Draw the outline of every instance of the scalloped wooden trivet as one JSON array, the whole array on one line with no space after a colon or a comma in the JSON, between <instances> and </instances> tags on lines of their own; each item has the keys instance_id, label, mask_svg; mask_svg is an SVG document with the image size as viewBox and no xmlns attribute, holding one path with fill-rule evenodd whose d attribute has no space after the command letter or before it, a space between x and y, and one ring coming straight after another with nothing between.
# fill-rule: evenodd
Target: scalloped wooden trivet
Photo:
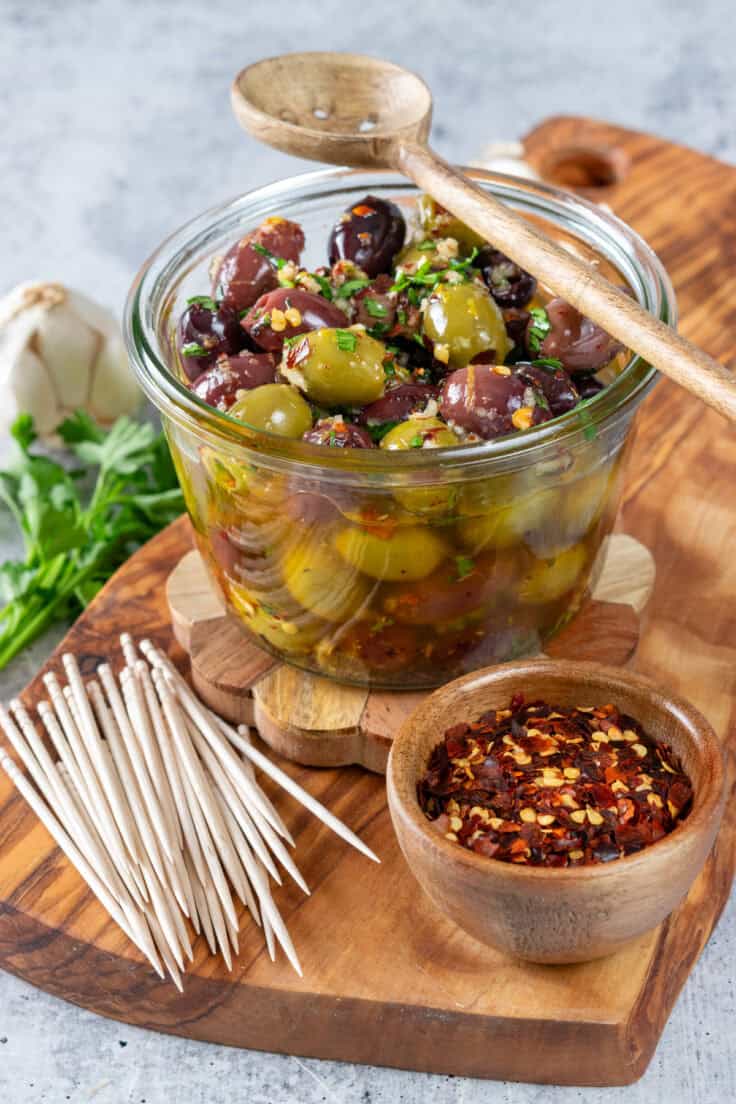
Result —
<instances>
[{"instance_id":1,"label":"scalloped wooden trivet","mask_svg":"<svg viewBox=\"0 0 736 1104\"><path fill-rule=\"evenodd\" d=\"M338 766L356 763L384 773L392 738L409 712L425 697L428 691L406 692L372 690L340 684L284 664L247 639L226 614L197 551L186 554L168 578L167 595L175 637L190 656L193 683L201 697L221 715L237 723L255 724L264 740L282 755L308 766ZM592 598L578 615L548 646L545 654L622 665L634 654L639 639L639 616L650 595L655 579L654 560L646 548L632 537L619 533L610 538L604 567Z\"/></svg>"}]
</instances>

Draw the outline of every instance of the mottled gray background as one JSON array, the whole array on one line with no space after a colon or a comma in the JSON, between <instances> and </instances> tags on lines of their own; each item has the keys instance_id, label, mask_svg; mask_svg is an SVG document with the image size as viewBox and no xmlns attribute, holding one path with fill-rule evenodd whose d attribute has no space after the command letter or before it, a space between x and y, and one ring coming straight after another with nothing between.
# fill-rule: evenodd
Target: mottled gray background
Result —
<instances>
[{"instance_id":1,"label":"mottled gray background","mask_svg":"<svg viewBox=\"0 0 736 1104\"><path fill-rule=\"evenodd\" d=\"M260 56L295 49L333 48L381 54L415 68L430 82L436 96L435 144L449 159L470 160L489 139L513 139L552 113L585 113L661 133L732 161L736 160L735 14L732 0L616 0L610 3L561 0L522 3L432 0L402 5L395 0L238 3L53 0L0 0L0 293L22 279L50 277L78 286L119 310L135 269L166 233L202 209L236 192L295 171L294 161L249 142L229 115L228 85L236 69ZM418 1104L430 1098L440 1104L573 1104L648 1104L656 1100L703 1104L733 1100L736 1093L736 1042L733 964L736 954L736 910L732 903L680 999L644 1080L626 1090L572 1090L476 1082L235 1051L168 1038L103 1021L0 973L0 1087L10 1104L225 1104L280 1104L297 1099L304 1104ZM0 697L24 683L49 644L47 640L0 677ZM8 547L11 526L0 515L0 553Z\"/></svg>"}]
</instances>

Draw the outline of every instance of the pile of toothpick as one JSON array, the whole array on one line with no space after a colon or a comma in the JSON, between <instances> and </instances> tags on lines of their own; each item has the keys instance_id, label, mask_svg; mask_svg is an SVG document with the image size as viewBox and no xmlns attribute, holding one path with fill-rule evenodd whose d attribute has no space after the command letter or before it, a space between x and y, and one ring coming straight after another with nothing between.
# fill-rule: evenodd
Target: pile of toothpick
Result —
<instances>
[{"instance_id":1,"label":"pile of toothpick","mask_svg":"<svg viewBox=\"0 0 736 1104\"><path fill-rule=\"evenodd\" d=\"M36 707L56 758L50 753L27 711L17 699L9 705L15 719L0 705L0 724L27 770L28 778L6 752L0 749L0 764L111 916L164 978L164 966L179 989L186 959L194 959L186 917L197 934L203 932L213 954L219 950L229 970L238 947L238 919L233 900L233 890L262 930L272 960L277 940L298 974L302 972L292 940L271 895L271 878L280 885L282 867L305 893L310 892L287 848L295 843L277 811L254 777L255 765L335 832L374 861L379 860L355 834L251 744L246 727L236 730L203 705L166 656L146 640L137 647L126 633L120 638L126 665L117 678L107 663L85 684L74 656L62 656L67 685L62 687L53 672L43 676L50 700Z\"/></svg>"}]
</instances>

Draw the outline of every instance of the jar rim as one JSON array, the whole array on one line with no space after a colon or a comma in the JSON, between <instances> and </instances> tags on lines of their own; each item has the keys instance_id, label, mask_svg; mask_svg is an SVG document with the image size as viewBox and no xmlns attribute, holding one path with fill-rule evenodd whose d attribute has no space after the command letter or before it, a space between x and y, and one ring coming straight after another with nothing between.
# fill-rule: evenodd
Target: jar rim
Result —
<instances>
[{"instance_id":1,"label":"jar rim","mask_svg":"<svg viewBox=\"0 0 736 1104\"><path fill-rule=\"evenodd\" d=\"M421 190L396 171L328 168L292 176L245 193L201 213L167 237L142 266L134 280L126 300L123 328L129 357L146 395L163 414L212 445L225 445L242 453L244 461L256 454L259 463L340 480L443 470L444 477L536 463L552 446L573 446L578 439L595 435L599 427L627 416L652 388L659 373L634 353L616 379L600 392L568 412L521 433L443 450L415 450L402 454L400 471L394 453L382 450L333 449L256 430L204 403L172 373L160 351L159 320L170 300L170 292L194 251L215 236L215 231L233 223L233 239L270 214L279 214L279 204L298 202L306 206L311 199L333 194L337 203L354 189L369 190L383 186L417 196ZM462 170L500 199L523 212L547 219L607 258L627 280L640 304L669 325L676 326L677 310L674 291L663 264L648 244L630 227L611 212L578 195L529 179L472 168Z\"/></svg>"}]
</instances>

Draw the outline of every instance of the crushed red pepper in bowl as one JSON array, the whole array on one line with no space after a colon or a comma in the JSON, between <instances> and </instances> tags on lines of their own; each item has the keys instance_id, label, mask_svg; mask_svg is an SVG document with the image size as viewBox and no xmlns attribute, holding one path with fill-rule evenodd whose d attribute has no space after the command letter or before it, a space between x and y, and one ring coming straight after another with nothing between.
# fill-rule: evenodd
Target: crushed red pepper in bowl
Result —
<instances>
[{"instance_id":1,"label":"crushed red pepper in bowl","mask_svg":"<svg viewBox=\"0 0 736 1104\"><path fill-rule=\"evenodd\" d=\"M604 863L639 851L667 835L687 816L692 805L693 785L670 748L647 735L637 720L620 712L614 704L561 708L539 701L526 703L520 693L512 698L508 708L488 711L475 722L453 725L430 755L427 769L416 785L420 806L437 831L468 849L491 858L528 866L565 867Z\"/></svg>"}]
</instances>

